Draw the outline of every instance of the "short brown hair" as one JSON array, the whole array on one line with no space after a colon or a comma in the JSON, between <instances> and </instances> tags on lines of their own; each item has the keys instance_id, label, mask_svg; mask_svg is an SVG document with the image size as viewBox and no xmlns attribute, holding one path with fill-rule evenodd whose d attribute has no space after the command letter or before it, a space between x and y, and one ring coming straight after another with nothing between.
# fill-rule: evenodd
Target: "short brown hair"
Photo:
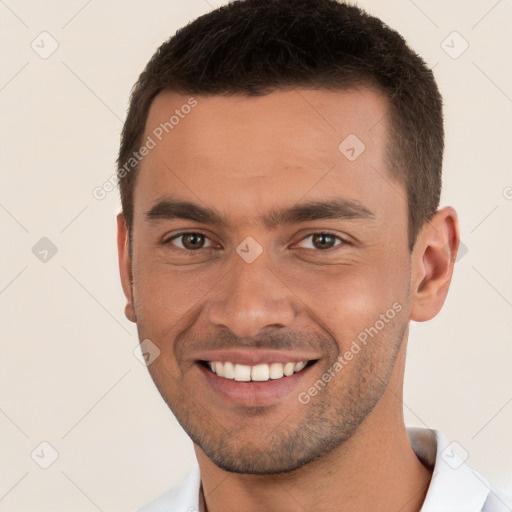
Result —
<instances>
[{"instance_id":1,"label":"short brown hair","mask_svg":"<svg viewBox=\"0 0 512 512\"><path fill-rule=\"evenodd\" d=\"M138 166L126 173L126 163L142 144L146 121L151 104L158 93L164 90L187 94L228 95L241 94L251 96L267 94L277 89L304 88L339 90L365 85L373 86L388 99L390 106L391 141L389 155L391 174L404 184L407 189L409 249L413 248L418 231L432 216L439 206L444 140L442 101L432 72L421 58L409 48L403 38L377 18L371 16L359 8L333 0L244 0L235 1L203 15L178 31L156 51L133 88L127 117L123 128L118 159L118 179L124 216L130 233L133 225L133 198Z\"/></svg>"}]
</instances>

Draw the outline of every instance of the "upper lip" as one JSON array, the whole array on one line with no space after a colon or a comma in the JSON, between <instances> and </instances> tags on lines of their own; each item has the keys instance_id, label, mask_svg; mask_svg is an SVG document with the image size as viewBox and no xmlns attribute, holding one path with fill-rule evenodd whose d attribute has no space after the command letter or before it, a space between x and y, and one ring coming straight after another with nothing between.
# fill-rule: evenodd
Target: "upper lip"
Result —
<instances>
[{"instance_id":1,"label":"upper lip","mask_svg":"<svg viewBox=\"0 0 512 512\"><path fill-rule=\"evenodd\" d=\"M216 350L201 352L196 359L199 361L222 362L231 362L234 364L241 364L251 366L262 364L278 363L285 364L291 362L306 362L320 358L316 355L303 352L287 352L276 350L254 349L250 350L232 349L230 350Z\"/></svg>"}]
</instances>

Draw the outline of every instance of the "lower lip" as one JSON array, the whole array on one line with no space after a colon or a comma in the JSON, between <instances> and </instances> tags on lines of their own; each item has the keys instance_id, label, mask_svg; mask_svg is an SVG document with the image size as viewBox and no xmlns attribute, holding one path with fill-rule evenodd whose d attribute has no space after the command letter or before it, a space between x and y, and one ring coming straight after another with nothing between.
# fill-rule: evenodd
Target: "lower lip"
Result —
<instances>
[{"instance_id":1,"label":"lower lip","mask_svg":"<svg viewBox=\"0 0 512 512\"><path fill-rule=\"evenodd\" d=\"M315 365L307 366L302 370L292 375L278 379L271 379L261 382L254 381L246 382L241 382L220 377L206 368L200 363L196 363L199 369L208 386L224 401L232 404L236 404L251 407L266 406L274 404L290 395L295 389L299 395L298 387L302 391L307 388L301 384L308 373Z\"/></svg>"}]
</instances>

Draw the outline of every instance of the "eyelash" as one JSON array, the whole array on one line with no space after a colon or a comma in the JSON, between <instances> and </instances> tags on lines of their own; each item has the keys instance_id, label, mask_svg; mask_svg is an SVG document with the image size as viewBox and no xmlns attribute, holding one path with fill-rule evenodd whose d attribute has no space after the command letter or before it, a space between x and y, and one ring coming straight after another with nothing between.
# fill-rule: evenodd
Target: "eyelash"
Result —
<instances>
[{"instance_id":1,"label":"eyelash","mask_svg":"<svg viewBox=\"0 0 512 512\"><path fill-rule=\"evenodd\" d=\"M348 245L349 242L345 239L333 233L323 231L311 233L301 239L300 242L304 242L307 239L316 235L324 235L330 237L332 237L340 242L334 246L326 249L309 248L305 250L311 250L317 252L325 253L329 253L338 250L341 246Z\"/></svg>"},{"instance_id":2,"label":"eyelash","mask_svg":"<svg viewBox=\"0 0 512 512\"><path fill-rule=\"evenodd\" d=\"M198 231L188 231L186 232L182 232L175 235L168 239L163 242L164 245L173 245L170 243L179 238L183 237L187 235L199 235L210 241L212 240L205 234ZM181 251L185 251L188 253L192 254L210 250L214 249L214 247L210 247L202 248L194 250L190 250L185 248L178 247L175 249Z\"/></svg>"},{"instance_id":3,"label":"eyelash","mask_svg":"<svg viewBox=\"0 0 512 512\"><path fill-rule=\"evenodd\" d=\"M307 250L324 253L329 253L333 251L338 250L340 246L350 245L349 241L331 232L320 231L318 232L311 233L301 239L299 242L303 242L307 239L316 235L324 235L332 237L336 239L341 243L336 244L335 246L328 249L314 249L308 248ZM164 241L163 245L171 245L173 241L187 235L200 235L211 242L211 239L206 235L198 231L188 231L179 233ZM185 251L186 253L191 255L205 251L210 251L215 249L215 247L204 247L194 250L178 247L175 250L181 251Z\"/></svg>"}]
</instances>

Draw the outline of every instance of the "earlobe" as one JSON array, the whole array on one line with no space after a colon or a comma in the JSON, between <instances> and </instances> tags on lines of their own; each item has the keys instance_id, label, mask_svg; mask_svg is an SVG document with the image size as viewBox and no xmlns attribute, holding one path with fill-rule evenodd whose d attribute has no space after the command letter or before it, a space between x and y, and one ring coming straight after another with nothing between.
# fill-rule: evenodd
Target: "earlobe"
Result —
<instances>
[{"instance_id":1,"label":"earlobe","mask_svg":"<svg viewBox=\"0 0 512 512\"><path fill-rule=\"evenodd\" d=\"M129 252L129 246L128 231L123 213L121 211L117 216L117 235L118 257L120 274L122 286L127 302L125 309L125 314L126 318L135 323L137 321L133 302L132 283L133 281L131 260Z\"/></svg>"},{"instance_id":2,"label":"earlobe","mask_svg":"<svg viewBox=\"0 0 512 512\"><path fill-rule=\"evenodd\" d=\"M446 207L436 212L431 221L424 225L418 236L414 247L412 257L411 296L412 302L411 319L419 322L429 320L438 314L444 304L450 285L460 239L457 214L453 208Z\"/></svg>"},{"instance_id":3,"label":"earlobe","mask_svg":"<svg viewBox=\"0 0 512 512\"><path fill-rule=\"evenodd\" d=\"M134 309L132 305L131 301L128 301L125 307L125 314L126 318L134 323L137 321Z\"/></svg>"}]
</instances>

